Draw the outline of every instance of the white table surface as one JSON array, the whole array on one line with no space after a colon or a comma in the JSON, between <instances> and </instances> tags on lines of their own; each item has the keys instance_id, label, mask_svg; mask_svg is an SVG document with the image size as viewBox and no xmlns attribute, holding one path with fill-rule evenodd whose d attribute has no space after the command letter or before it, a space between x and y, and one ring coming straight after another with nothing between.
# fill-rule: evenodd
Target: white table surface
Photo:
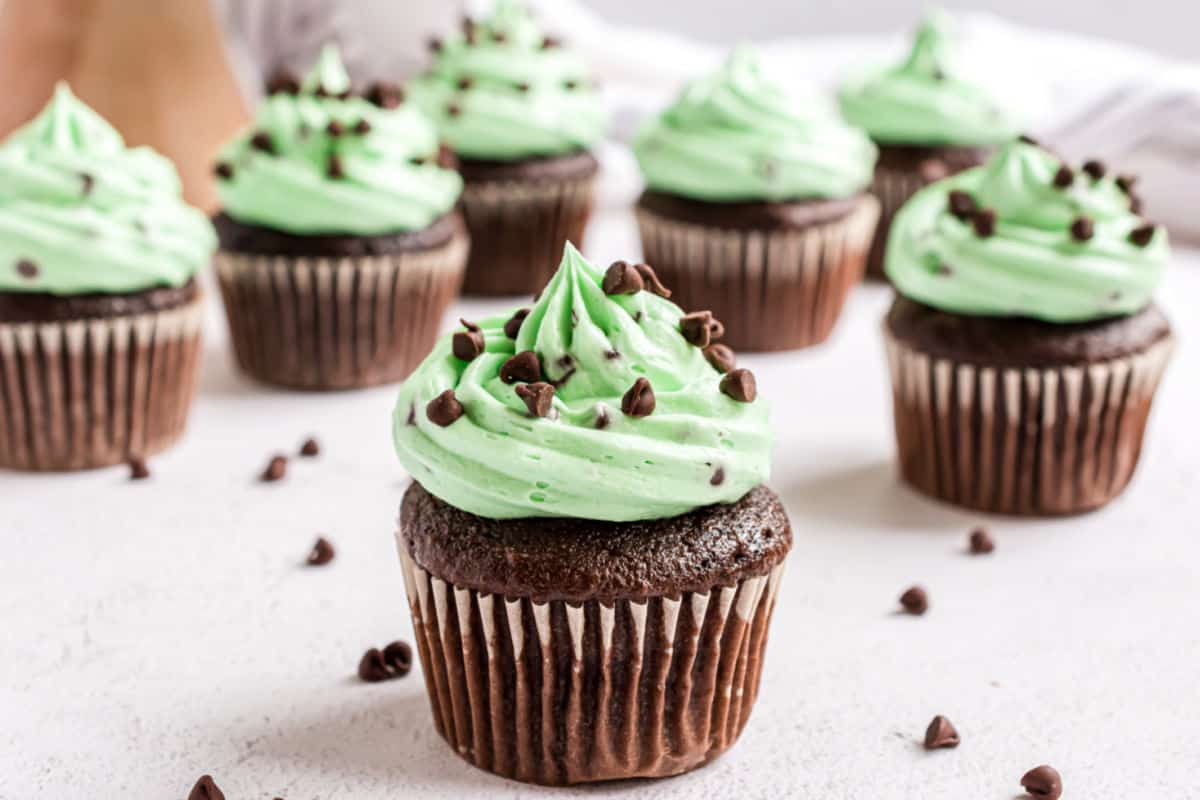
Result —
<instances>
[{"instance_id":1,"label":"white table surface","mask_svg":"<svg viewBox=\"0 0 1200 800\"><path fill-rule=\"evenodd\" d=\"M773 484L788 504L797 538L779 600L759 702L741 743L712 766L671 780L552 792L495 778L461 762L436 735L418 670L403 680L367 686L354 677L363 649L413 635L391 532L406 478L393 456L388 425L394 388L323 396L266 391L237 376L230 365L215 296L201 391L185 441L151 463L152 480L130 484L125 468L65 476L0 475L0 798L182 800L199 774L212 772L230 800L362 798L566 797L1012 800L1023 771L1044 761L1061 769L1068 798L1195 797L1200 769L1200 416L1200 253L1182 254L1161 293L1182 341L1151 421L1142 468L1125 497L1092 516L1054 521L988 520L999 546L990 558L963 555L966 533L981 517L922 499L895 479L888 387L878 325L889 298L883 287L865 287L854 296L831 343L812 352L744 358L773 404L778 443ZM601 262L637 254L630 215L613 212L598 218L586 252ZM311 433L324 445L319 460L293 460L286 481L268 486L254 480L271 453L293 451ZM939 712L952 718L964 739L958 750L925 753L918 743L930 718ZM894 615L897 594L916 581L928 586L932 608L923 619ZM318 532L335 542L339 557L324 569L306 569L301 562ZM454 311L472 317L513 304L466 302Z\"/></svg>"}]
</instances>

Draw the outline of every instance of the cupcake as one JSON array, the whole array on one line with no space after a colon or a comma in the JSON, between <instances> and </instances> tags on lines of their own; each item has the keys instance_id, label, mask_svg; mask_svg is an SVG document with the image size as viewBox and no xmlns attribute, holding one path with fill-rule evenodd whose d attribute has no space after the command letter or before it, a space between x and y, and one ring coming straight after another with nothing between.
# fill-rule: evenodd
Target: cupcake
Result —
<instances>
[{"instance_id":1,"label":"cupcake","mask_svg":"<svg viewBox=\"0 0 1200 800\"><path fill-rule=\"evenodd\" d=\"M156 454L174 443L183 433L196 387L201 347L201 294L194 275L210 262L217 240L205 215L183 203L179 176L168 160L146 148L127 148L118 132L60 83L46 110L0 145L0 467L34 471L89 469Z\"/></svg>"},{"instance_id":2,"label":"cupcake","mask_svg":"<svg viewBox=\"0 0 1200 800\"><path fill-rule=\"evenodd\" d=\"M1025 515L1069 514L1099 508L1124 490L1137 464L1153 397L1174 346L1170 325L1151 297L1169 259L1167 234L1138 216L1130 177L1109 175L1104 165L1093 160L1077 170L1035 145L1013 141L987 164L920 190L895 217L887 254L887 272L899 294L884 324L894 391L894 410L901 476L927 495L976 510Z\"/></svg>"},{"instance_id":3,"label":"cupcake","mask_svg":"<svg viewBox=\"0 0 1200 800\"><path fill-rule=\"evenodd\" d=\"M566 241L581 242L591 213L598 162L589 151L603 138L607 120L601 99L582 61L557 39L544 34L522 2L499 0L491 16L481 21L465 19L460 33L430 42L436 57L430 70L411 84L412 97L435 119L442 136L455 151L465 183L462 207L473 243L463 291L479 295L530 295L545 285L554 272Z\"/></svg>"},{"instance_id":4,"label":"cupcake","mask_svg":"<svg viewBox=\"0 0 1200 800\"><path fill-rule=\"evenodd\" d=\"M760 351L796 349L820 343L832 332L849 290L860 281L878 214L878 202L867 193L877 152L866 136L840 121L834 111L817 102L791 97L761 69L755 52L740 47L715 75L691 83L673 105L639 131L633 146L647 186L636 207L644 252L683 306L711 310L724 322L726 341L735 348Z\"/></svg>"},{"instance_id":5,"label":"cupcake","mask_svg":"<svg viewBox=\"0 0 1200 800\"><path fill-rule=\"evenodd\" d=\"M436 729L468 762L506 777L548 785L679 774L714 759L732 744L746 723L758 690L769 623L792 531L777 495L762 485L768 474L771 442L766 407L748 370L734 368L732 351L712 341L718 325L709 313L685 314L667 299L651 268L619 262L603 272L568 245L561 266L532 308L472 323L442 341L402 387L394 418L395 443L401 461L415 479L401 505L398 544Z\"/></svg>"},{"instance_id":6,"label":"cupcake","mask_svg":"<svg viewBox=\"0 0 1200 800\"><path fill-rule=\"evenodd\" d=\"M269 384L308 390L345 389L398 381L410 372L435 341L443 312L460 289L468 241L455 205L461 191L461 178L442 163L435 126L394 85L374 84L363 96L355 95L335 47L329 46L303 82L284 74L275 78L251 128L223 148L216 170L223 211L214 219L221 242L216 264L238 366L247 374Z\"/></svg>"},{"instance_id":7,"label":"cupcake","mask_svg":"<svg viewBox=\"0 0 1200 800\"><path fill-rule=\"evenodd\" d=\"M934 12L919 27L909 56L898 65L857 75L843 84L839 96L842 113L849 122L866 131L880 148L872 189L882 206L881 219L871 251L867 272L869 278L882 279L888 232L894 214L920 187L985 162L996 146L1016 137L1020 121L983 82L971 78L967 73L954 39L953 21L943 12Z\"/></svg>"}]
</instances>

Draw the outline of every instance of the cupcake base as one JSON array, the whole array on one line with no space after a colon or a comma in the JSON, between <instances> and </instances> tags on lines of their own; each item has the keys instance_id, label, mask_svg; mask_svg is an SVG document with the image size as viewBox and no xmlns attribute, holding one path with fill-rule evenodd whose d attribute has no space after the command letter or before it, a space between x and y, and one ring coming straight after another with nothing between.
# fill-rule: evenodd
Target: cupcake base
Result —
<instances>
[{"instance_id":1,"label":"cupcake base","mask_svg":"<svg viewBox=\"0 0 1200 800\"><path fill-rule=\"evenodd\" d=\"M1130 318L1074 325L1056 325L1021 319L970 318L936 311L902 298L893 307L884 328L893 385L895 426L901 477L913 487L934 498L978 511L1029 516L1076 514L1101 507L1124 491L1136 468L1154 395L1174 346L1168 322L1154 306Z\"/></svg>"},{"instance_id":2,"label":"cupcake base","mask_svg":"<svg viewBox=\"0 0 1200 800\"><path fill-rule=\"evenodd\" d=\"M166 449L182 435L195 392L200 362L203 309L199 290L194 282L180 289L156 289L134 294L60 298L43 295L0 295L0 467L28 471L62 471L98 468L123 463L134 457L149 457Z\"/></svg>"},{"instance_id":3,"label":"cupcake base","mask_svg":"<svg viewBox=\"0 0 1200 800\"><path fill-rule=\"evenodd\" d=\"M711 310L726 328L722 342L738 350L763 351L791 350L819 344L831 334L850 290L860 282L879 211L876 199L866 195L846 199L781 203L709 203L648 191L638 201L637 214L645 258L673 294L672 299L685 308Z\"/></svg>"},{"instance_id":4,"label":"cupcake base","mask_svg":"<svg viewBox=\"0 0 1200 800\"><path fill-rule=\"evenodd\" d=\"M465 182L461 205L472 243L463 289L464 293L484 296L531 295L541 290L553 275L568 240L580 247L594 202L594 185L600 164L587 152L572 155L511 162L494 162L464 159L459 166Z\"/></svg>"}]
</instances>

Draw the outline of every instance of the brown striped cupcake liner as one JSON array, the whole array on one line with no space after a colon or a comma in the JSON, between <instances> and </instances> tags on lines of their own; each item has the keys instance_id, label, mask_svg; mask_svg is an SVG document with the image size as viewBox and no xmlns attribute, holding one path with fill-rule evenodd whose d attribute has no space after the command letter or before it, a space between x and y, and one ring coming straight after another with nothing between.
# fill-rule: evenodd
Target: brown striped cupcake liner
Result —
<instances>
[{"instance_id":1,"label":"brown striped cupcake liner","mask_svg":"<svg viewBox=\"0 0 1200 800\"><path fill-rule=\"evenodd\" d=\"M245 373L263 382L289 388L309 390L333 390L357 388L401 381L434 346L444 312L459 292L468 248L467 237L460 231L439 247L390 254L352 257L301 257L286 255L258 255L220 250L215 259L236 361Z\"/></svg>"},{"instance_id":2,"label":"brown striped cupcake liner","mask_svg":"<svg viewBox=\"0 0 1200 800\"><path fill-rule=\"evenodd\" d=\"M713 760L733 744L746 723L758 692L768 629L784 567L706 592L612 602L535 602L529 597L501 597L450 584L416 564L398 535L399 549L416 638L437 731L461 757L482 769L516 780L554 785L634 777L662 777L681 773Z\"/></svg>"},{"instance_id":3,"label":"brown striped cupcake liner","mask_svg":"<svg viewBox=\"0 0 1200 800\"><path fill-rule=\"evenodd\" d=\"M726 327L722 342L738 350L767 351L798 349L822 343L834 329L849 292L861 281L880 208L875 198L864 194L855 209L845 218L800 229L774 230L720 228L673 220L642 207L636 209L645 257L682 307L712 310Z\"/></svg>"},{"instance_id":4,"label":"brown striped cupcake liner","mask_svg":"<svg viewBox=\"0 0 1200 800\"><path fill-rule=\"evenodd\" d=\"M993 367L929 356L896 339L884 326L893 388L895 427L901 478L927 495L974 510L1015 515L1066 515L1099 508L1121 493L1136 469L1153 398L1175 345L1170 337L1135 355L1091 364L1034 368Z\"/></svg>"},{"instance_id":5,"label":"brown striped cupcake liner","mask_svg":"<svg viewBox=\"0 0 1200 800\"><path fill-rule=\"evenodd\" d=\"M172 309L137 315L49 322L0 323L0 467L28 471L61 471L100 468L159 453L177 441L184 431L197 384L201 355L202 297Z\"/></svg>"},{"instance_id":6,"label":"brown striped cupcake liner","mask_svg":"<svg viewBox=\"0 0 1200 800\"><path fill-rule=\"evenodd\" d=\"M509 295L531 295L541 290L549 281L560 263L565 244L569 241L581 246L594 203L596 177L591 175L582 178L531 181L511 180L467 181L460 204L469 230L472 244L463 289L464 293L490 296Z\"/></svg>"}]
</instances>

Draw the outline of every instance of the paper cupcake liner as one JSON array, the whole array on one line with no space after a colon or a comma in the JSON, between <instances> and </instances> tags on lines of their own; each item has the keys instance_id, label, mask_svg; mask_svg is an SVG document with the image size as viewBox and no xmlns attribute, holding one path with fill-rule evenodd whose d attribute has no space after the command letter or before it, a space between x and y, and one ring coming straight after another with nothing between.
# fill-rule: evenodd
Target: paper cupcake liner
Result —
<instances>
[{"instance_id":1,"label":"paper cupcake liner","mask_svg":"<svg viewBox=\"0 0 1200 800\"><path fill-rule=\"evenodd\" d=\"M461 203L472 243L463 290L466 294L487 295L533 295L548 283L561 261L565 245L569 240L580 247L594 202L595 176L585 178L553 181L471 181L466 183Z\"/></svg>"},{"instance_id":2,"label":"paper cupcake liner","mask_svg":"<svg viewBox=\"0 0 1200 800\"><path fill-rule=\"evenodd\" d=\"M418 567L401 541L399 548L417 644L437 730L461 756L478 767L516 780L555 785L637 777L661 777L685 772L711 760L732 745L746 723L757 694L770 619L782 573L782 563L768 574L706 592L612 603L533 602L528 598L507 598L452 585Z\"/></svg>"},{"instance_id":3,"label":"paper cupcake liner","mask_svg":"<svg viewBox=\"0 0 1200 800\"><path fill-rule=\"evenodd\" d=\"M434 346L444 311L459 292L468 244L464 235L458 234L438 248L385 255L335 258L245 254L221 250L215 260L236 360L243 371L262 382L295 389L324 390L356 388L399 381L408 375Z\"/></svg>"},{"instance_id":4,"label":"paper cupcake liner","mask_svg":"<svg viewBox=\"0 0 1200 800\"><path fill-rule=\"evenodd\" d=\"M174 443L182 435L196 387L201 351L202 306L199 298L181 307L133 316L37 323L0 323L0 467L29 471L59 471L98 468L156 454Z\"/></svg>"},{"instance_id":5,"label":"paper cupcake liner","mask_svg":"<svg viewBox=\"0 0 1200 800\"><path fill-rule=\"evenodd\" d=\"M1099 508L1125 489L1136 468L1153 398L1174 346L1169 338L1134 356L1080 366L1026 369L982 366L929 356L901 342L884 328L893 385L895 426L901 476L924 494L979 511L1021 515L1062 515Z\"/></svg>"},{"instance_id":6,"label":"paper cupcake liner","mask_svg":"<svg viewBox=\"0 0 1200 800\"><path fill-rule=\"evenodd\" d=\"M709 227L677 221L639 207L637 213L645 259L673 293L672 299L687 310L711 310L725 325L724 343L738 350L765 351L797 349L822 343L832 331L851 289L860 282L879 210L876 199L865 195L855 210L841 220L797 230L776 231Z\"/></svg>"}]
</instances>

